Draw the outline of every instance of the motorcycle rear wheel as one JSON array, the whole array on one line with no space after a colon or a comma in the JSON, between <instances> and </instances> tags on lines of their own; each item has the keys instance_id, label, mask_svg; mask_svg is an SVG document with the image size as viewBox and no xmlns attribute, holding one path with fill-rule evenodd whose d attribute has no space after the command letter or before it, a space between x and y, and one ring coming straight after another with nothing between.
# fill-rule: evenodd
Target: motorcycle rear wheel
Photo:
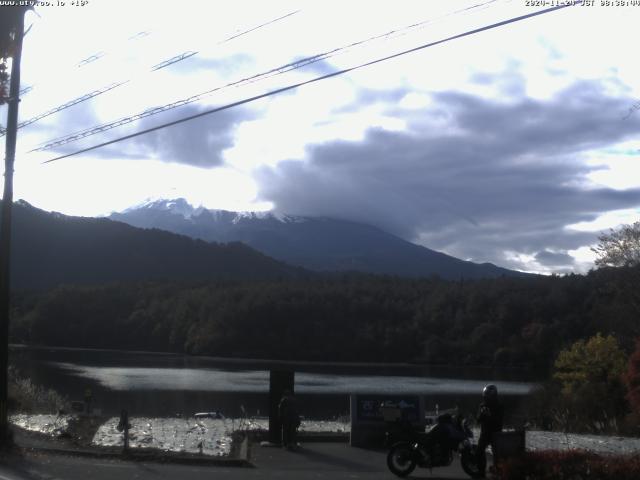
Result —
<instances>
[{"instance_id":1,"label":"motorcycle rear wheel","mask_svg":"<svg viewBox=\"0 0 640 480\"><path fill-rule=\"evenodd\" d=\"M411 473L415 469L416 465L415 453L410 443L403 442L394 445L389 452L387 456L387 465L390 471L399 477L405 477Z\"/></svg>"},{"instance_id":2,"label":"motorcycle rear wheel","mask_svg":"<svg viewBox=\"0 0 640 480\"><path fill-rule=\"evenodd\" d=\"M484 477L483 472L480 472L476 450L475 448L463 450L461 454L460 460L462 468L466 474L475 479Z\"/></svg>"}]
</instances>

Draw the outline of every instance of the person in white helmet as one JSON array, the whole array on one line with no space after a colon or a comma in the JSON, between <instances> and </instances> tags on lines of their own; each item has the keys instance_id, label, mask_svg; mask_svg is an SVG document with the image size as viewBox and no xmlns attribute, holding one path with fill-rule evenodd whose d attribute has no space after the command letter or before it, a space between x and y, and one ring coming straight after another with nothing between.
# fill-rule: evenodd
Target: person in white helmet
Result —
<instances>
[{"instance_id":1,"label":"person in white helmet","mask_svg":"<svg viewBox=\"0 0 640 480\"><path fill-rule=\"evenodd\" d=\"M498 391L496 385L490 384L484 387L483 392L483 400L478 410L477 420L480 425L480 434L477 447L478 459L478 466L480 473L484 476L486 469L486 449L490 444L493 452L494 448L494 434L503 430L504 408L498 398Z\"/></svg>"}]
</instances>

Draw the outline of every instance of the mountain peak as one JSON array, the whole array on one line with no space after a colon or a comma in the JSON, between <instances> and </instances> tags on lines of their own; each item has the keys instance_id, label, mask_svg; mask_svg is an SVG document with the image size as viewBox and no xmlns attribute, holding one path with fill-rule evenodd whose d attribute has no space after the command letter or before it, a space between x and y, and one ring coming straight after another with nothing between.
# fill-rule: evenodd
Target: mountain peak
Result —
<instances>
[{"instance_id":1,"label":"mountain peak","mask_svg":"<svg viewBox=\"0 0 640 480\"><path fill-rule=\"evenodd\" d=\"M24 199L20 199L15 202L16 206L17 205L27 208L35 209L37 207L35 207L25 200Z\"/></svg>"},{"instance_id":2,"label":"mountain peak","mask_svg":"<svg viewBox=\"0 0 640 480\"><path fill-rule=\"evenodd\" d=\"M150 199L146 200L140 204L131 207L123 211L122 213L129 213L135 211L145 210L152 211L166 211L187 218L200 213L205 208L201 206L197 207L192 206L185 198L176 198L174 199Z\"/></svg>"},{"instance_id":3,"label":"mountain peak","mask_svg":"<svg viewBox=\"0 0 640 480\"><path fill-rule=\"evenodd\" d=\"M203 206L194 207L189 201L183 198L166 199L160 198L150 198L141 203L128 208L120 213L114 212L111 217L122 220L122 215L126 216L130 214L134 214L139 215L145 212L163 212L178 215L188 220L193 219L206 212L208 212L216 221L223 222L227 221L235 225L236 224L248 221L267 220L273 220L285 223L298 223L306 221L305 217L288 215L273 211L230 211L219 209L208 209Z\"/></svg>"},{"instance_id":4,"label":"mountain peak","mask_svg":"<svg viewBox=\"0 0 640 480\"><path fill-rule=\"evenodd\" d=\"M408 276L438 276L451 279L492 277L520 274L491 265L481 265L455 258L409 242L372 226L349 221L324 217L308 217L287 215L276 212L236 212L192 207L185 199L157 200L110 217L137 227L162 229L210 242L242 242L259 251L278 260L313 270L358 271Z\"/></svg>"}]
</instances>

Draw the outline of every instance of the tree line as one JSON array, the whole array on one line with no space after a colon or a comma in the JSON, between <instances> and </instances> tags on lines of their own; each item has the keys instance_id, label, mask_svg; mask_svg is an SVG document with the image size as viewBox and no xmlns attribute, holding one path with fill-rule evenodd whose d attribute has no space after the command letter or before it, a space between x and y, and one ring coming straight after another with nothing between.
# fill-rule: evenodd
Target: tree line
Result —
<instances>
[{"instance_id":1,"label":"tree line","mask_svg":"<svg viewBox=\"0 0 640 480\"><path fill-rule=\"evenodd\" d=\"M394 361L465 365L525 366L549 370L559 352L574 342L600 333L614 336L628 353L640 335L636 297L640 266L612 268L604 267L583 275L455 281L404 278L359 274L342 274L295 280L247 281L221 281L204 284L169 282L114 283L100 286L62 286L44 293L14 294L11 327L12 342L53 346L152 350L216 356L333 361Z\"/></svg>"}]
</instances>

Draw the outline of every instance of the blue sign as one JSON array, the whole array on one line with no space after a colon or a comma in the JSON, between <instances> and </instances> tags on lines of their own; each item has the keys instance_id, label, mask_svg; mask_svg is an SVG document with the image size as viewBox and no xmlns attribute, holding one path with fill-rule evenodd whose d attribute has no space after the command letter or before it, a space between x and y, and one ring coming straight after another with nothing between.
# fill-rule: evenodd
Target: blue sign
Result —
<instances>
[{"instance_id":1,"label":"blue sign","mask_svg":"<svg viewBox=\"0 0 640 480\"><path fill-rule=\"evenodd\" d=\"M356 415L357 421L364 421L385 422L384 409L397 409L398 413L398 419L407 420L411 422L420 422L420 398L417 396L395 396L373 395L358 395L356 402Z\"/></svg>"}]
</instances>

